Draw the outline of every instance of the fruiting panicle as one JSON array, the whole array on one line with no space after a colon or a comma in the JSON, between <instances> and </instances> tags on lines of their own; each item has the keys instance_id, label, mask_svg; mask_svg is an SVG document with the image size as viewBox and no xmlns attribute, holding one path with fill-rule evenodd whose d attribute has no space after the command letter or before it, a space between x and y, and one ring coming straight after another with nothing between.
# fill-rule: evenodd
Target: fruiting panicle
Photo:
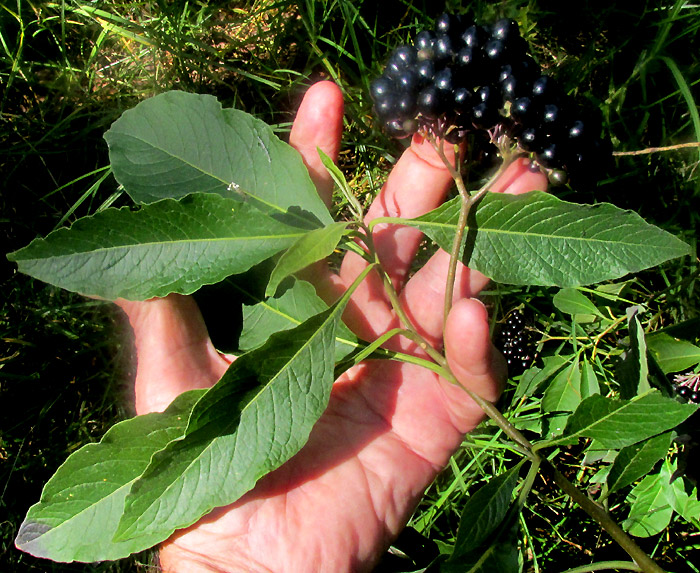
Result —
<instances>
[{"instance_id":1,"label":"fruiting panicle","mask_svg":"<svg viewBox=\"0 0 700 573\"><path fill-rule=\"evenodd\" d=\"M400 45L392 53L381 76L372 82L371 91L376 113L389 132L396 137L406 137L419 130L457 143L470 133L498 128L520 152L528 153L548 174L553 183L576 179L587 179L611 160L611 147L608 141L600 140L600 118L584 118L573 99L565 94L551 76L545 75L530 54L515 21L503 18L487 28L449 14L443 14L436 19L435 30L424 30L418 33L412 45Z\"/></svg>"}]
</instances>

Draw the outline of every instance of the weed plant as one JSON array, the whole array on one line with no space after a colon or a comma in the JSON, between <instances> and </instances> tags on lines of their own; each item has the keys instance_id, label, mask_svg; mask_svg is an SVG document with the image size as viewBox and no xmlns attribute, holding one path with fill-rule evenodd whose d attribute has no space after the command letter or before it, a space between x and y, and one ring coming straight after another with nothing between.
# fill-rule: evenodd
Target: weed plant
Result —
<instances>
[{"instance_id":1,"label":"weed plant","mask_svg":"<svg viewBox=\"0 0 700 573\"><path fill-rule=\"evenodd\" d=\"M503 16L515 19L540 64L571 92L602 108L616 153L647 152L617 156L615 168L595 187L557 190L568 201L607 202L639 212L644 218L697 247L700 200L700 148L654 149L700 141L700 119L697 104L700 75L700 8L689 2L580 0L564 17L559 4L549 0L516 0L432 3L406 0L364 1L136 2L124 0L41 2L14 0L0 6L0 230L5 253L76 218L122 202L121 191L110 174L102 134L121 113L143 99L170 89L214 94L224 103L257 115L284 133L305 86L320 78L334 79L346 94L346 127L340 165L361 202L368 206L404 145L385 136L373 117L367 88L390 49L426 26L443 9L486 22ZM71 451L99 438L111 424L130 415L131 355L124 319L108 304L87 300L24 277L2 258L0 312L0 568L5 571L155 571L151 554L97 565L50 563L16 551L13 540L27 508L38 499L42 485ZM537 370L560 357L583 355L593 360L602 395L619 396L620 362L630 352L629 309L635 309L645 335L662 332L695 344L700 341L699 264L694 255L592 290L582 289L604 317L566 314L553 302L557 289L495 285L485 295L496 331L513 309L524 309L537 345ZM429 490L408 526L378 571L420 571L434 547L453 541L466 498L517 459L494 425L487 423L466 437L462 448ZM625 559L624 553L579 509L546 479L537 480L520 523L525 571L591 571L590 563ZM680 572L699 572L700 516L681 517L676 513L667 528L637 541L665 569ZM539 432L541 392L531 384L535 371L510 379L500 405L510 420L523 432ZM589 450L563 447L550 453L580 489L597 495L607 466ZM667 459L691 480L698 479L698 420L691 418L679 432ZM607 506L619 523L627 518L629 486L605 498ZM650 354L650 378L654 385L671 392L671 382Z\"/></svg>"}]
</instances>

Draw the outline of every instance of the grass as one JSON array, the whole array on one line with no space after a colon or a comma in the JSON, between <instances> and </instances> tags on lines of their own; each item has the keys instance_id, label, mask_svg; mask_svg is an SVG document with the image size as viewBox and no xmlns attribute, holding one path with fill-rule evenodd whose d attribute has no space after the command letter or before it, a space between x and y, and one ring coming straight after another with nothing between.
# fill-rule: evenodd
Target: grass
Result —
<instances>
[{"instance_id":1,"label":"grass","mask_svg":"<svg viewBox=\"0 0 700 573\"><path fill-rule=\"evenodd\" d=\"M341 166L363 203L371 201L404 145L386 138L373 119L366 88L389 50L426 25L444 7L418 1L355 2L271 1L188 3L117 0L48 2L14 1L0 6L0 173L3 183L0 217L2 243L8 252L81 216L125 200L110 173L102 135L115 118L142 99L172 88L214 94L224 102L258 115L284 135L305 86L322 77L337 81L346 95L347 112ZM0 454L0 563L5 571L146 571L153 568L150 554L102 565L54 564L17 552L13 538L28 506L38 500L42 485L70 451L99 438L113 422L129 415L130 358L123 319L110 305L86 300L18 275L3 257L0 282ZM700 79L700 9L688 2L582 0L576 4L577 17L563 21L559 4L549 0L446 2L447 8L486 22L503 15L517 19L539 62L558 77L567 89L601 108L616 151L640 150L700 140L700 121L696 104ZM575 323L551 304L555 289L495 286L485 296L498 322L514 307L526 308L532 315L540 358L580 353L591 358L602 386L614 396L618 391L616 366L628 343L627 308L641 306L640 320L646 332L666 331L698 343L698 257L687 257L629 278L621 289L591 295L600 308L617 320L617 327L606 333L600 323ZM680 149L617 158L615 168L594 188L558 191L561 197L586 202L605 201L640 212L643 217L695 245L698 233L700 149ZM489 424L465 438L464 446L428 492L404 536L408 547L424 547L424 556L454 539L464 501L479 487L519 459ZM528 571L560 571L568 567L624 557L590 520L545 480L538 478L520 524ZM676 518L664 532L641 541L663 566L676 572L698 571L691 556L700 549L700 523ZM542 393L535 392L513 399L519 380L511 380L502 404L509 417L524 430L537 431ZM571 480L587 491L595 491L597 464L583 465L582 452L575 449L554 452ZM609 508L620 522L626 517L626 491L609 498ZM697 429L685 428L689 443L675 446L679 461L697 441ZM400 571L407 561L387 557L379 571ZM689 463L686 471L697 478L698 470Z\"/></svg>"}]
</instances>

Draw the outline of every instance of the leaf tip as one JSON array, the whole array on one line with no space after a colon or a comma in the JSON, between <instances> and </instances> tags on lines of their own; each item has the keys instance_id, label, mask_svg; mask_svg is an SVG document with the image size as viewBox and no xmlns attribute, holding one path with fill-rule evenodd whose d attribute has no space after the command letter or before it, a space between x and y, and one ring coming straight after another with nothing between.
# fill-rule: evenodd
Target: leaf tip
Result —
<instances>
[{"instance_id":1,"label":"leaf tip","mask_svg":"<svg viewBox=\"0 0 700 573\"><path fill-rule=\"evenodd\" d=\"M19 531L15 540L15 546L22 551L29 553L37 557L48 557L49 552L41 541L42 537L54 527L45 523L30 521L24 521L20 527Z\"/></svg>"}]
</instances>

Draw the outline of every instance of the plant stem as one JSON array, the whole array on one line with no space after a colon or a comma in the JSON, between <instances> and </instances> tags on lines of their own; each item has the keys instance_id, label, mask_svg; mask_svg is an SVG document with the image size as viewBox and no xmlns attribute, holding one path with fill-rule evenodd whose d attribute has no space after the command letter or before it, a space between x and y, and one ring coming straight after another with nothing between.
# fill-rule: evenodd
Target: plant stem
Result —
<instances>
[{"instance_id":1,"label":"plant stem","mask_svg":"<svg viewBox=\"0 0 700 573\"><path fill-rule=\"evenodd\" d=\"M569 569L562 573L587 573L592 572L619 569L639 572L643 570L634 562L622 561L604 561L581 566Z\"/></svg>"},{"instance_id":2,"label":"plant stem","mask_svg":"<svg viewBox=\"0 0 700 573\"><path fill-rule=\"evenodd\" d=\"M443 324L446 324L447 318L452 305L457 265L461 258L462 244L469 214L472 208L488 191L507 168L519 155L515 153L503 153L504 159L496 172L479 190L473 197L467 188L459 166L459 155L457 147L455 151L455 167L451 164L444 152L442 139L438 142L433 135L428 135L427 138L454 180L459 194L462 199L456 232L453 242L450 255L450 263L447 276L444 303Z\"/></svg>"},{"instance_id":3,"label":"plant stem","mask_svg":"<svg viewBox=\"0 0 700 573\"><path fill-rule=\"evenodd\" d=\"M590 515L636 562L644 573L664 573L662 569L621 529L604 508L595 503L579 490L550 462L541 457L536 451L547 444L537 444L533 446L500 412L495 405L463 386L466 392L499 427L508 436L523 449L523 453L533 462L518 500L522 508L542 463L553 473L555 483ZM496 173L486 182L474 196L469 193L464 182L459 167L453 167L444 154L442 143L438 144L433 137L429 135L428 139L453 177L462 201L455 236L452 247L446 286L444 309L444 324L451 308L457 264L461 259L462 243L470 211L473 206L492 186L513 161L519 156L517 152L507 152L507 144L501 148L503 161ZM445 364L444 378L454 383L460 383Z\"/></svg>"},{"instance_id":4,"label":"plant stem","mask_svg":"<svg viewBox=\"0 0 700 573\"><path fill-rule=\"evenodd\" d=\"M384 289L397 316L406 329L402 334L414 342L429 356L440 366L446 367L446 358L439 352L422 336L417 331L416 327L405 312L400 301L397 293L390 278L381 263L373 241L371 230L365 226L365 235L364 240L369 251L374 260L374 264L379 272L383 282Z\"/></svg>"},{"instance_id":5,"label":"plant stem","mask_svg":"<svg viewBox=\"0 0 700 573\"><path fill-rule=\"evenodd\" d=\"M634 541L631 537L627 535L603 508L594 502L579 490L550 462L546 462L548 469L552 472L555 483L567 494L617 542L639 566L641 571L645 573L664 573L664 570L655 563Z\"/></svg>"}]
</instances>

